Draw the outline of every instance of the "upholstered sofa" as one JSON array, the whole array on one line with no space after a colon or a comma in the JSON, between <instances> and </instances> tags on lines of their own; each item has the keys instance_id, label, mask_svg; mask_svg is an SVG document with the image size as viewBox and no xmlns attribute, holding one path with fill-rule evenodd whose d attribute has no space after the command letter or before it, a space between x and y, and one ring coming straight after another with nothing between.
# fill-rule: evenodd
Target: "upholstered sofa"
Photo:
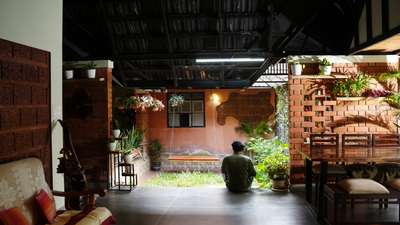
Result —
<instances>
[{"instance_id":1,"label":"upholstered sofa","mask_svg":"<svg viewBox=\"0 0 400 225\"><path fill-rule=\"evenodd\" d=\"M27 220L33 225L37 225L41 224L40 219L41 216L39 208L35 201L35 197L39 190L43 190L47 192L50 198L54 201L54 196L85 196L93 205L96 195L100 195L104 196L104 191L100 191L94 192L90 191L82 192L58 192L50 190L49 185L46 183L42 164L40 160L36 158L27 158L11 162L0 164L0 211L14 207L18 207ZM84 224L91 225L111 224L113 221L112 216L109 210L103 207L96 208L90 204L86 209L87 213L85 217L79 220L78 225ZM59 213L52 224L59 225L67 224L72 217L80 213L80 211L74 210L67 210Z\"/></svg>"}]
</instances>

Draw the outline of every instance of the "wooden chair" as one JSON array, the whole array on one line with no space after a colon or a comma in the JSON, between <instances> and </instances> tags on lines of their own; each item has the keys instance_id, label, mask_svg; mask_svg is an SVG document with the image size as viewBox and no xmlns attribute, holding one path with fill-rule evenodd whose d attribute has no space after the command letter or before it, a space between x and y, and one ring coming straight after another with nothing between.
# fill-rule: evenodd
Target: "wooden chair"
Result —
<instances>
[{"instance_id":1,"label":"wooden chair","mask_svg":"<svg viewBox=\"0 0 400 225\"><path fill-rule=\"evenodd\" d=\"M373 134L372 137L372 146L375 148L383 147L381 148L390 147L399 147L400 145L400 134Z\"/></svg>"},{"instance_id":2,"label":"wooden chair","mask_svg":"<svg viewBox=\"0 0 400 225\"><path fill-rule=\"evenodd\" d=\"M311 156L318 154L331 154L337 157L339 156L339 134L310 134L310 152ZM335 181L340 178L347 176L347 173L343 166L338 164L329 164L328 167L327 178L328 182ZM313 174L315 182L315 198L317 201L319 194L318 192L319 188L319 166L313 168Z\"/></svg>"},{"instance_id":3,"label":"wooden chair","mask_svg":"<svg viewBox=\"0 0 400 225\"><path fill-rule=\"evenodd\" d=\"M371 135L369 134L343 134L342 137L342 156L346 155L346 151L353 151L355 155L356 154L360 154L360 153L364 152L368 154L372 146Z\"/></svg>"}]
</instances>

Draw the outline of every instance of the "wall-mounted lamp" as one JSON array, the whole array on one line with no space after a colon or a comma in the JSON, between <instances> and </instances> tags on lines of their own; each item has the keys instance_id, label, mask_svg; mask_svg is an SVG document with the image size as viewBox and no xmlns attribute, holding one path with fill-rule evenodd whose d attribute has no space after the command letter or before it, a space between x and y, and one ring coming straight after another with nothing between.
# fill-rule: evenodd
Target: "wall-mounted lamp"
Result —
<instances>
[{"instance_id":1,"label":"wall-mounted lamp","mask_svg":"<svg viewBox=\"0 0 400 225\"><path fill-rule=\"evenodd\" d=\"M214 93L213 93L210 98L211 98L212 103L215 105L219 105L221 102L220 96L218 94Z\"/></svg>"}]
</instances>

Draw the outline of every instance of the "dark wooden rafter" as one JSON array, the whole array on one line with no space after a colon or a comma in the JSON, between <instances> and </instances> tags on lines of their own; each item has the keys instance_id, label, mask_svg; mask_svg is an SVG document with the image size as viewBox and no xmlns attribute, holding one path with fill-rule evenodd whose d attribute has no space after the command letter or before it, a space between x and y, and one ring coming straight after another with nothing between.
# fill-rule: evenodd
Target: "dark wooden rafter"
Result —
<instances>
[{"instance_id":1,"label":"dark wooden rafter","mask_svg":"<svg viewBox=\"0 0 400 225\"><path fill-rule=\"evenodd\" d=\"M382 32L384 33L389 31L389 0L382 0L382 7L381 5L382 11L381 13L382 17Z\"/></svg>"},{"instance_id":2,"label":"dark wooden rafter","mask_svg":"<svg viewBox=\"0 0 400 225\"><path fill-rule=\"evenodd\" d=\"M372 22L372 5L371 0L366 0L365 4L366 6L366 23L367 39L371 39L373 35Z\"/></svg>"},{"instance_id":3,"label":"dark wooden rafter","mask_svg":"<svg viewBox=\"0 0 400 225\"><path fill-rule=\"evenodd\" d=\"M356 0L354 4L354 11L352 21L353 31L354 31L352 36L354 37L354 42L357 46L359 43L358 28L359 20L361 16L363 9L365 5L365 0ZM350 47L352 39L351 41L350 39L348 46Z\"/></svg>"},{"instance_id":4,"label":"dark wooden rafter","mask_svg":"<svg viewBox=\"0 0 400 225\"><path fill-rule=\"evenodd\" d=\"M101 12L101 16L106 25L105 27L105 31L109 40L108 43L109 43L109 47L111 50L112 55L114 59L117 57L118 53L114 36L112 26L107 16L106 9L104 4L104 0L98 0L99 11ZM123 70L123 66L119 68L120 73L118 74L122 77L120 77L124 85L126 85L126 78L125 73L121 70Z\"/></svg>"},{"instance_id":5,"label":"dark wooden rafter","mask_svg":"<svg viewBox=\"0 0 400 225\"><path fill-rule=\"evenodd\" d=\"M224 21L222 13L223 11L223 5L222 7L223 2L222 1L224 0L217 0L218 4L218 22L219 26L218 31L219 31L218 38L219 42L218 40L219 51L221 52L221 56L223 54L224 50L224 44L223 39L224 41L223 28L224 27L223 25ZM225 72L223 66L219 73L219 77L221 84L220 86L224 86L225 76ZM224 64L223 62L222 65Z\"/></svg>"},{"instance_id":6,"label":"dark wooden rafter","mask_svg":"<svg viewBox=\"0 0 400 225\"><path fill-rule=\"evenodd\" d=\"M173 55L174 53L171 39L169 29L169 25L166 9L167 7L166 2L169 3L166 1L160 1L161 5L162 15L163 19L164 31L166 36L168 47L168 51L170 55ZM174 60L171 59L167 61L171 67L171 70L173 75L174 83L174 87L177 87L178 85L178 80L174 64Z\"/></svg>"}]
</instances>

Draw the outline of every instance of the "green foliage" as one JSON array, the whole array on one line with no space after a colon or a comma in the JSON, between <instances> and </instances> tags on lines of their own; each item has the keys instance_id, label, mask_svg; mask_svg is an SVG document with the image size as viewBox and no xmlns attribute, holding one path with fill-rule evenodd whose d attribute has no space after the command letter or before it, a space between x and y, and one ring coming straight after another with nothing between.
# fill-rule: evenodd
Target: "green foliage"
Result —
<instances>
[{"instance_id":1,"label":"green foliage","mask_svg":"<svg viewBox=\"0 0 400 225\"><path fill-rule=\"evenodd\" d=\"M136 104L137 103L136 99L132 98L130 97L132 96L126 96L124 97L119 97L115 98L114 102L115 106L114 107L118 108L122 108L126 109L129 108L133 108Z\"/></svg>"},{"instance_id":2,"label":"green foliage","mask_svg":"<svg viewBox=\"0 0 400 225\"><path fill-rule=\"evenodd\" d=\"M121 142L122 148L121 153L125 155L131 153L133 149L137 149L137 148L141 147L142 142L144 137L144 131L139 129L134 129L136 130L131 129L133 130L126 130L122 132L124 137Z\"/></svg>"},{"instance_id":3,"label":"green foliage","mask_svg":"<svg viewBox=\"0 0 400 225\"><path fill-rule=\"evenodd\" d=\"M281 85L283 86L279 86L275 87L275 91L277 95L277 107L275 116L276 120L276 134L282 142L288 142L289 126L289 122L288 118L289 114L288 109L289 105L288 98L288 86L286 85Z\"/></svg>"},{"instance_id":4,"label":"green foliage","mask_svg":"<svg viewBox=\"0 0 400 225\"><path fill-rule=\"evenodd\" d=\"M246 145L247 149L254 153L254 159L256 166L257 173L256 177L255 177L261 189L262 188L269 188L269 177L267 176L265 160L271 155L277 152L283 153L288 151L288 144L283 142L277 137L270 139L265 139L261 137L255 138L250 138L248 143Z\"/></svg>"},{"instance_id":5,"label":"green foliage","mask_svg":"<svg viewBox=\"0 0 400 225\"><path fill-rule=\"evenodd\" d=\"M380 74L378 78L376 79L379 81L387 81L393 79L400 79L400 71L390 71L392 72L388 72Z\"/></svg>"},{"instance_id":6,"label":"green foliage","mask_svg":"<svg viewBox=\"0 0 400 225\"><path fill-rule=\"evenodd\" d=\"M365 74L357 74L359 75L353 77L342 80L339 81L334 84L332 92L334 96L341 97L360 97L367 89L369 85L370 77Z\"/></svg>"},{"instance_id":7,"label":"green foliage","mask_svg":"<svg viewBox=\"0 0 400 225\"><path fill-rule=\"evenodd\" d=\"M386 97L384 101L388 103L388 104L394 108L399 109L400 109L400 93L392 93L392 94Z\"/></svg>"},{"instance_id":8,"label":"green foliage","mask_svg":"<svg viewBox=\"0 0 400 225\"><path fill-rule=\"evenodd\" d=\"M266 157L263 163L265 171L270 179L285 179L288 177L289 171L289 167L288 162L289 164L289 159L288 155L281 151L277 151Z\"/></svg>"},{"instance_id":9,"label":"green foliage","mask_svg":"<svg viewBox=\"0 0 400 225\"><path fill-rule=\"evenodd\" d=\"M268 156L273 152L278 151L287 151L288 149L288 145L287 143L283 143L279 138L275 137L271 139L267 139L260 137L256 137L254 138L250 138L246 145L247 150L253 152L254 156L255 164L259 164L260 163Z\"/></svg>"},{"instance_id":10,"label":"green foliage","mask_svg":"<svg viewBox=\"0 0 400 225\"><path fill-rule=\"evenodd\" d=\"M149 148L150 158L153 160L159 160L161 154L162 146L159 140L157 139L155 139L150 141Z\"/></svg>"},{"instance_id":11,"label":"green foliage","mask_svg":"<svg viewBox=\"0 0 400 225\"><path fill-rule=\"evenodd\" d=\"M330 62L325 58L323 58L323 60L318 63L322 66L330 66L333 64Z\"/></svg>"},{"instance_id":12,"label":"green foliage","mask_svg":"<svg viewBox=\"0 0 400 225\"><path fill-rule=\"evenodd\" d=\"M118 120L116 119L114 119L113 122L113 129L120 129L120 125Z\"/></svg>"},{"instance_id":13,"label":"green foliage","mask_svg":"<svg viewBox=\"0 0 400 225\"><path fill-rule=\"evenodd\" d=\"M96 64L92 61L91 62L85 65L85 67L87 70L94 69L96 68Z\"/></svg>"},{"instance_id":14,"label":"green foliage","mask_svg":"<svg viewBox=\"0 0 400 225\"><path fill-rule=\"evenodd\" d=\"M261 122L255 125L255 126L250 123L246 122L242 122L239 127L236 128L236 131L241 132L245 134L249 137L262 137L273 132L273 130L269 123L265 121L261 121Z\"/></svg>"},{"instance_id":15,"label":"green foliage","mask_svg":"<svg viewBox=\"0 0 400 225\"><path fill-rule=\"evenodd\" d=\"M176 187L192 187L210 185L216 185L220 186L224 185L223 177L219 174L209 172L205 173L197 172L193 172L171 173L166 173L162 172L157 176L145 182L145 186Z\"/></svg>"}]
</instances>

